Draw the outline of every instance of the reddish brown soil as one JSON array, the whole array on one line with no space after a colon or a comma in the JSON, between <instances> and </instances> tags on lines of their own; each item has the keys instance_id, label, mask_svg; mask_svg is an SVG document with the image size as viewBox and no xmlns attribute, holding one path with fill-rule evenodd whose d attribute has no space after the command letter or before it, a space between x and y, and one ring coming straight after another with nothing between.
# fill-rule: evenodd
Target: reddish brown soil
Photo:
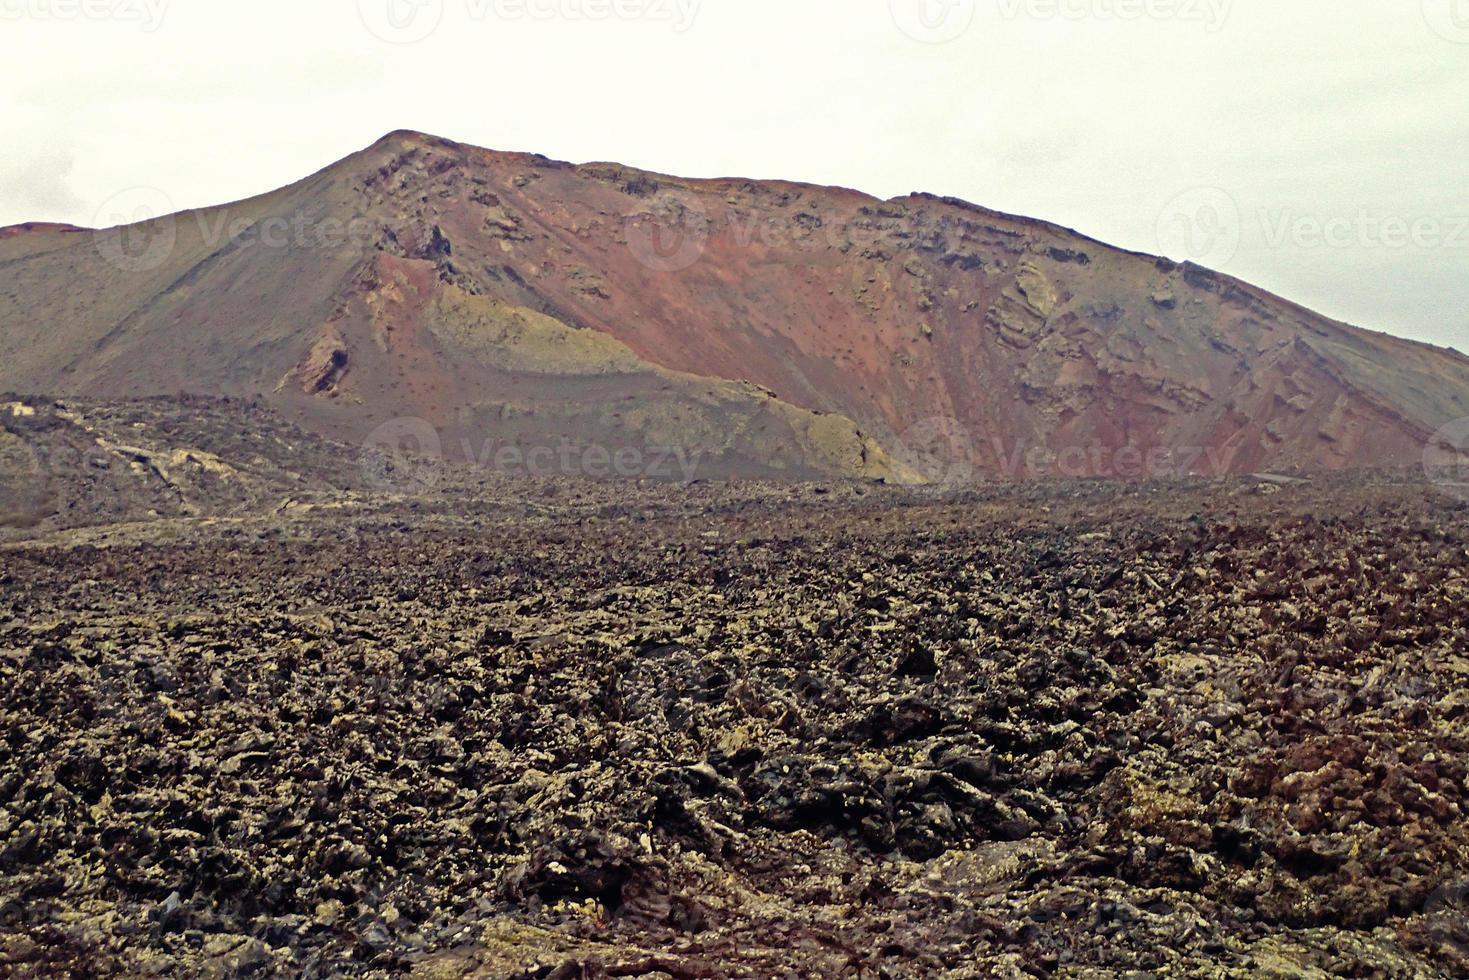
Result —
<instances>
[{"instance_id":1,"label":"reddish brown soil","mask_svg":"<svg viewBox=\"0 0 1469 980\"><path fill-rule=\"evenodd\" d=\"M393 416L425 417L447 436L481 439L514 416L530 437L677 441L722 455L731 474L832 472L872 476L1033 476L1306 470L1414 463L1431 432L1469 413L1469 358L1341 324L1215 272L1115 249L1056 226L920 194L884 202L853 191L772 181L678 179L604 163L574 166L527 154L492 152L414 133L399 133L276 194L133 229L172 242L147 269L111 266L90 238L37 232L0 242L0 262L12 286L0 299L0 388L116 397L189 391L266 397L316 430L354 440ZM433 312L477 299L544 315L558 327L615 337L644 366L641 374L621 374L616 396L588 394L577 358L507 372L431 326ZM819 460L802 436L813 411L844 417L850 430L903 465L875 465L850 452ZM679 405L677 424L630 420L623 406ZM713 445L709 432L757 432L777 407L780 433ZM268 228L284 220L293 230L267 245ZM235 220L247 231L236 240L218 234ZM752 383L739 394L718 387L734 380Z\"/></svg>"}]
</instances>

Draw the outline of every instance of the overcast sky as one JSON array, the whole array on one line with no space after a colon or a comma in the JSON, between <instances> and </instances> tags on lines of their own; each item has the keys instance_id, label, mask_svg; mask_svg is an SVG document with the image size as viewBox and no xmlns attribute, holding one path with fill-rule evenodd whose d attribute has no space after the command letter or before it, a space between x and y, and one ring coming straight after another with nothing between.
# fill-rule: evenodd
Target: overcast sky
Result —
<instances>
[{"instance_id":1,"label":"overcast sky","mask_svg":"<svg viewBox=\"0 0 1469 980\"><path fill-rule=\"evenodd\" d=\"M298 179L400 127L500 149L534 151L571 161L614 160L676 175L778 177L845 185L887 197L923 189L1061 223L1113 244L1209 264L1356 324L1469 350L1469 0L247 0L0 0L0 55L6 93L0 108L0 225L38 218L93 225L119 192L155 187L180 209L239 199Z\"/></svg>"}]
</instances>

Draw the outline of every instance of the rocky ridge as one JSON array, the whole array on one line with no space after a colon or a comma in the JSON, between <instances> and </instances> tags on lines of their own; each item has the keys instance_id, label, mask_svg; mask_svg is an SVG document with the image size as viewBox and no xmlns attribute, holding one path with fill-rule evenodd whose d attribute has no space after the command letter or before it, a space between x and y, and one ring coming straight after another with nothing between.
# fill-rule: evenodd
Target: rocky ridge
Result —
<instances>
[{"instance_id":1,"label":"rocky ridge","mask_svg":"<svg viewBox=\"0 0 1469 980\"><path fill-rule=\"evenodd\" d=\"M1414 464L1423 442L1445 422L1469 416L1469 358L1337 323L1214 271L1115 249L1063 228L921 193L885 202L853 191L776 181L680 179L611 164L575 165L400 131L304 181L257 199L94 234L38 230L0 240L0 388L107 399L184 392L263 399L298 423L330 437L356 442L392 418L426 419L451 447L505 438L527 448L568 439L585 446L675 446L701 454L716 475L747 478L867 477L897 482L1069 476L1130 477Z\"/></svg>"}]
</instances>

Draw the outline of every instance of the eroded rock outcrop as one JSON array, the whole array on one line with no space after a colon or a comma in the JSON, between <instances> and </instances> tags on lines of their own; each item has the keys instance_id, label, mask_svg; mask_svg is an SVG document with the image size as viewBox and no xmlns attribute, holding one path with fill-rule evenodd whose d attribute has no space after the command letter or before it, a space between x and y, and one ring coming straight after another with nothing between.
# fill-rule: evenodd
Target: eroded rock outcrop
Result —
<instances>
[{"instance_id":1,"label":"eroded rock outcrop","mask_svg":"<svg viewBox=\"0 0 1469 980\"><path fill-rule=\"evenodd\" d=\"M642 438L617 426L618 409L692 397L682 386L724 393L747 381L796 411L841 417L889 457L901 457L909 434L940 418L956 427L945 469L1002 477L1057 475L1054 460L1191 455L1237 471L1413 463L1430 433L1469 412L1469 358L1343 325L1213 271L1112 248L1051 224L1000 214L957 200L918 194L883 202L853 191L776 181L682 179L609 164L571 165L528 154L494 152L403 131L277 194L174 220L176 242L149 267L119 275L84 234L36 229L0 240L10 288L0 299L0 387L109 396L196 391L226 395L266 394L307 426L355 439L386 418L420 417L449 432L451 445L503 434L454 428L487 403L525 407L519 439L603 444ZM725 453L731 475L872 475L855 454L788 433L770 460ZM281 249L234 248L209 231L304 215L322 223ZM553 324L565 350L617 349L616 357L559 357L570 373L522 370L534 323ZM1119 475L1107 462L1065 475ZM579 431L567 418L604 420ZM535 418L564 420L537 432ZM324 234L329 219L349 234Z\"/></svg>"}]
</instances>

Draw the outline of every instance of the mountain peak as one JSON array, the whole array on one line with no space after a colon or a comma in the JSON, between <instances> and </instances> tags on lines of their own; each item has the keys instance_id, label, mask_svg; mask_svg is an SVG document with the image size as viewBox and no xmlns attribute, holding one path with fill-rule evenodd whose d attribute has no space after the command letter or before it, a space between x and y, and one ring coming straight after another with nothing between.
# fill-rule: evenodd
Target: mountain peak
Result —
<instances>
[{"instance_id":1,"label":"mountain peak","mask_svg":"<svg viewBox=\"0 0 1469 980\"><path fill-rule=\"evenodd\" d=\"M485 442L697 451L714 461L704 471L729 476L864 476L894 480L1056 476L1135 476L1404 464L1434 429L1469 412L1469 366L1460 356L1343 325L1216 272L1110 247L1060 226L925 193L884 201L855 191L782 181L681 179L615 164L572 165L532 154L484 150L413 130L395 130L326 173L256 199L198 212L165 241L152 228L106 240L140 252L70 244L7 245L12 286L0 300L0 389L100 396L175 393L264 396L309 428L352 439L393 418L425 419L451 444L481 453ZM221 240L222 229L243 229L243 241Z\"/></svg>"},{"instance_id":2,"label":"mountain peak","mask_svg":"<svg viewBox=\"0 0 1469 980\"><path fill-rule=\"evenodd\" d=\"M400 128L386 133L372 144L373 148L388 146L394 147L436 143L441 144L450 144L454 142L425 132L404 128Z\"/></svg>"}]
</instances>

